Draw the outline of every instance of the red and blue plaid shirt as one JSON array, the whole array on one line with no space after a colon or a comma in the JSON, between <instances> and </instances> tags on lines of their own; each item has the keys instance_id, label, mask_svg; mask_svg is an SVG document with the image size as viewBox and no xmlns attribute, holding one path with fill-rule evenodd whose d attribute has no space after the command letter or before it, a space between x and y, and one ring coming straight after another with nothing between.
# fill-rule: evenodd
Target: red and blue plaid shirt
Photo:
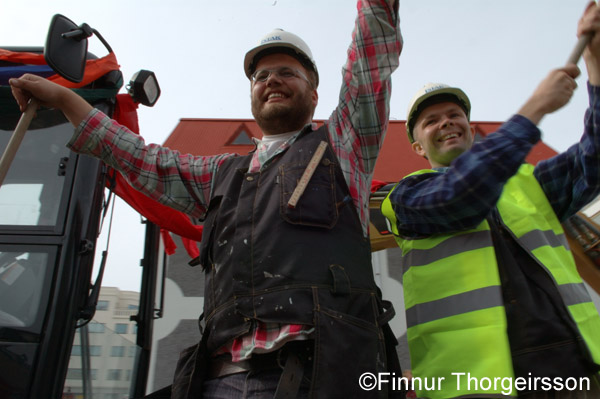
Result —
<instances>
[{"instance_id":1,"label":"red and blue plaid shirt","mask_svg":"<svg viewBox=\"0 0 600 399\"><path fill-rule=\"evenodd\" d=\"M368 207L372 175L388 124L392 73L398 66L402 44L396 0L358 0L358 13L346 64L342 68L343 82L337 107L326 122L332 147L337 156L361 222L364 236L368 235L369 216ZM206 213L217 171L222 162L236 154L222 154L214 156L196 156L181 153L153 144L146 145L141 137L130 133L98 110L93 110L81 124L69 144L74 151L94 155L122 173L131 185L153 199L196 218L202 218ZM292 339L303 339L312 332L311 326L268 324L256 321L253 332L230 343L224 351L232 353L232 361L247 359L251 354L273 350ZM260 151L255 151L251 164L254 170L265 167L273 158L293 144L298 135L294 135L268 158Z\"/></svg>"}]
</instances>

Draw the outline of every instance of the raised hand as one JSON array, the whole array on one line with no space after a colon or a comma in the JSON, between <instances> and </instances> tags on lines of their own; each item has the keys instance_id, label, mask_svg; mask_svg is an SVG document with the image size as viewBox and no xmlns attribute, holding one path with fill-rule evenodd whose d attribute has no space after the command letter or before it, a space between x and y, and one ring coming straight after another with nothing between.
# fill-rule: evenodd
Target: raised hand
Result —
<instances>
[{"instance_id":1,"label":"raised hand","mask_svg":"<svg viewBox=\"0 0 600 399\"><path fill-rule=\"evenodd\" d=\"M69 89L47 80L47 79L31 74L26 74L18 78L14 78L9 80L12 92L21 110L25 110L29 99L33 97L37 99L40 105L50 108L60 109L75 127L82 121L92 108L85 100Z\"/></svg>"}]
</instances>

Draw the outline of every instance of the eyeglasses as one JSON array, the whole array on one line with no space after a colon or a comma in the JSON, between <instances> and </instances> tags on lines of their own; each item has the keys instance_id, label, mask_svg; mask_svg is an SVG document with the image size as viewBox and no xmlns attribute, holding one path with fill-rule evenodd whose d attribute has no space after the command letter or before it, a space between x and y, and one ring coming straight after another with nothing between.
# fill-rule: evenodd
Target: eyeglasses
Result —
<instances>
[{"instance_id":1,"label":"eyeglasses","mask_svg":"<svg viewBox=\"0 0 600 399\"><path fill-rule=\"evenodd\" d=\"M304 80L312 86L312 84L309 80L304 73L297 69L288 67L282 67L275 69L263 69L255 71L251 76L251 78L254 83L259 82L266 82L271 75L271 74L275 74L276 77L284 80L288 80L294 78L299 78Z\"/></svg>"}]
</instances>

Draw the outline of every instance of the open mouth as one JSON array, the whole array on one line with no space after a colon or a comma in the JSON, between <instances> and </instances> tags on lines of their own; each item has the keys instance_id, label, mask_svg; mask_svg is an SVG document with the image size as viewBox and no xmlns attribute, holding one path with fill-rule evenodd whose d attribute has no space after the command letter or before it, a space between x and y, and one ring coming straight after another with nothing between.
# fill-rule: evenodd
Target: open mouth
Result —
<instances>
[{"instance_id":1,"label":"open mouth","mask_svg":"<svg viewBox=\"0 0 600 399\"><path fill-rule=\"evenodd\" d=\"M461 134L457 133L446 133L448 134L444 134L437 140L440 142L444 142L453 139L459 138Z\"/></svg>"},{"instance_id":2,"label":"open mouth","mask_svg":"<svg viewBox=\"0 0 600 399\"><path fill-rule=\"evenodd\" d=\"M283 99L287 97L283 94L279 92L272 92L274 93L270 93L267 97L267 101L275 99Z\"/></svg>"}]
</instances>

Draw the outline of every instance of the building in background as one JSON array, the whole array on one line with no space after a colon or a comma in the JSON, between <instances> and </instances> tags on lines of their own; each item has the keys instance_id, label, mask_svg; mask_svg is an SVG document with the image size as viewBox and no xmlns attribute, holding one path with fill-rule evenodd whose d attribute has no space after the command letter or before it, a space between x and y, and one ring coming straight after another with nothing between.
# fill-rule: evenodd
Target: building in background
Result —
<instances>
[{"instance_id":1,"label":"building in background","mask_svg":"<svg viewBox=\"0 0 600 399\"><path fill-rule=\"evenodd\" d=\"M122 399L130 397L130 389L137 351L136 340L137 327L135 322L130 319L138 313L139 293L130 291L122 291L114 287L102 287L99 298L94 319L88 324L78 329L75 336L64 389L64 393L72 393L71 398L75 399L87 397L92 397L96 399ZM85 381L90 381L89 386L83 386ZM85 373L89 373L89 378L83 378ZM89 351L89 356L84 352Z\"/></svg>"}]
</instances>

